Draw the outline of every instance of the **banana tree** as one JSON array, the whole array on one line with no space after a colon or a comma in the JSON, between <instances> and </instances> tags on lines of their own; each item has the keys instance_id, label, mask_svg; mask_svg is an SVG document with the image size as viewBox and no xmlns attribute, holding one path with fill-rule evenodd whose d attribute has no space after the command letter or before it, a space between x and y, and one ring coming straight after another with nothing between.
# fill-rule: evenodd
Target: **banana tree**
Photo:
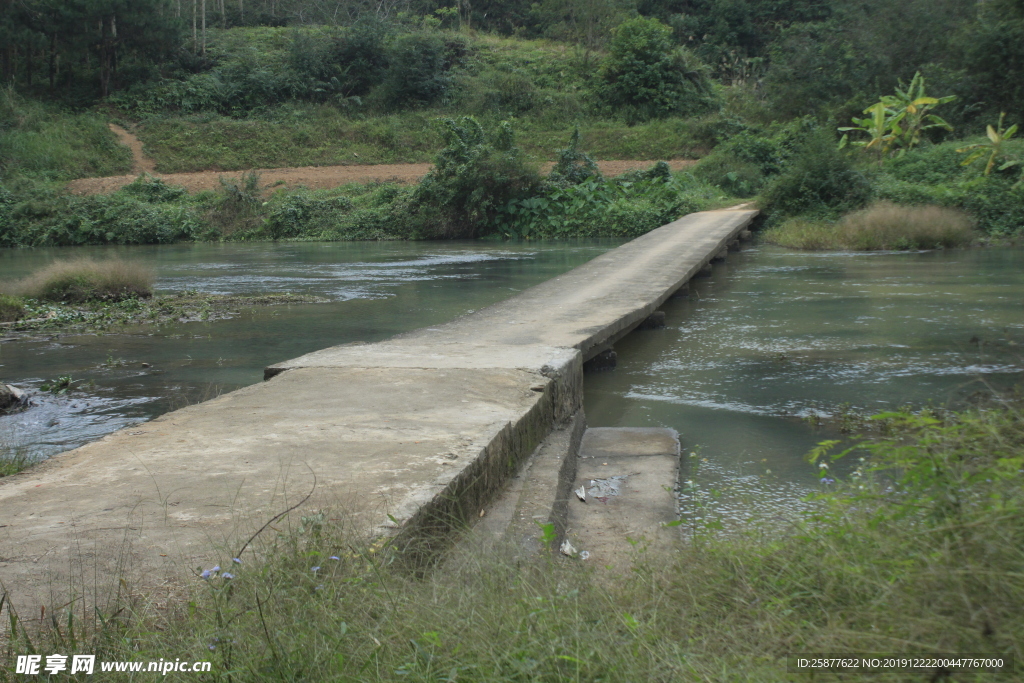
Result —
<instances>
[{"instance_id":1,"label":"banana tree","mask_svg":"<svg viewBox=\"0 0 1024 683\"><path fill-rule=\"evenodd\" d=\"M988 153L988 159L983 175L990 175L998 159L1006 155L1003 149L1003 144L1014 136L1018 129L1017 123L1007 129L1003 128L1005 111L1000 116L997 128L988 125L985 132L989 141L972 145L956 150L960 153L972 152L960 165L967 166ZM997 168L1001 171L1016 166L1024 166L1021 160L1009 158ZM1024 170L1022 170L1022 178L1020 182L1024 182Z\"/></svg>"},{"instance_id":2,"label":"banana tree","mask_svg":"<svg viewBox=\"0 0 1024 683\"><path fill-rule=\"evenodd\" d=\"M848 136L850 131L858 131L869 134L870 140L857 140L849 143L857 146L861 146L868 150L874 150L878 155L880 165L884 157L897 141L902 132L898 122L902 117L888 108L884 102L879 102L864 110L863 114L870 114L869 118L860 119L856 118L851 119L856 126L839 128L844 134L839 144L840 149L848 145Z\"/></svg>"},{"instance_id":3,"label":"banana tree","mask_svg":"<svg viewBox=\"0 0 1024 683\"><path fill-rule=\"evenodd\" d=\"M940 117L929 112L935 107L955 100L956 96L948 96L937 98L926 95L925 78L918 71L904 91L903 84L896 88L896 95L882 96L881 101L894 115L894 124L903 123L897 135L901 153L919 144L924 131L937 128L953 131L953 127Z\"/></svg>"}]
</instances>

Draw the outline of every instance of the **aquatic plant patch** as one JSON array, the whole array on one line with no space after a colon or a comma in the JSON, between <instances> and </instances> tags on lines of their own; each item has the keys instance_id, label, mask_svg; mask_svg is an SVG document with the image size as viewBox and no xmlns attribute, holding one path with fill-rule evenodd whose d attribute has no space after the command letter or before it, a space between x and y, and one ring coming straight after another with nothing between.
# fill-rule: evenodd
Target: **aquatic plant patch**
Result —
<instances>
[{"instance_id":1,"label":"aquatic plant patch","mask_svg":"<svg viewBox=\"0 0 1024 683\"><path fill-rule=\"evenodd\" d=\"M247 296L206 294L195 291L187 291L179 294L159 295L146 299L133 298L116 301L94 301L71 304L28 299L24 301L25 313L23 319L5 325L5 334L21 335L45 332L50 335L104 332L127 326L197 322L232 318L245 308L264 306L327 302L324 298L311 295L284 293Z\"/></svg>"}]
</instances>

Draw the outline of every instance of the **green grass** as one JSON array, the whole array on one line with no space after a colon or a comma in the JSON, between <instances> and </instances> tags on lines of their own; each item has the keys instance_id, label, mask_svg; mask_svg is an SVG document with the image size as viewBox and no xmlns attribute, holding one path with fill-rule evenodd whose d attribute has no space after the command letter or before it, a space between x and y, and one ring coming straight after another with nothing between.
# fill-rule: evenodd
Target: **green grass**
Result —
<instances>
[{"instance_id":1,"label":"green grass","mask_svg":"<svg viewBox=\"0 0 1024 683\"><path fill-rule=\"evenodd\" d=\"M132 163L130 150L120 145L116 137L108 128L104 117L91 113L74 114L62 111L56 107L27 100L15 94L11 88L0 88L0 180L23 176L47 180L68 180L80 177L118 175L130 171Z\"/></svg>"},{"instance_id":2,"label":"green grass","mask_svg":"<svg viewBox=\"0 0 1024 683\"><path fill-rule=\"evenodd\" d=\"M33 464L33 460L29 456L26 448L14 441L7 430L2 430L0 434L0 478L16 474L24 470ZM4 411L0 411L1 416Z\"/></svg>"},{"instance_id":3,"label":"green grass","mask_svg":"<svg viewBox=\"0 0 1024 683\"><path fill-rule=\"evenodd\" d=\"M260 558L245 555L239 565L226 555L207 581L197 577L174 606L159 609L140 598L96 616L84 599L54 614L54 627L33 636L36 650L95 653L104 659L180 659L212 661L212 680L397 681L789 681L806 679L786 672L787 653L994 654L1019 660L1024 653L1024 577L1019 570L1024 557L1024 416L1019 403L944 416L900 414L884 418L889 436L868 445L866 459L848 480L819 496L813 513L782 534L752 522L745 533L725 537L705 527L689 530L684 546L673 551L637 548L631 569L618 575L582 562L542 558L515 562L502 552L460 552L425 578L410 577L390 561L388 550L362 543L331 524L332 511L308 515L267 543ZM916 673L877 671L870 680L903 682ZM965 674L956 680L1011 681L1014 674ZM24 633L10 642L12 652L28 651Z\"/></svg>"},{"instance_id":4,"label":"green grass","mask_svg":"<svg viewBox=\"0 0 1024 683\"><path fill-rule=\"evenodd\" d=\"M283 107L273 119L237 119L213 115L151 118L142 124L137 133L161 173L209 170L233 170L295 166L400 163L429 163L443 142L437 118L452 114L446 109L357 118L326 104ZM597 159L661 160L679 158L697 158L714 146L715 117L700 119L666 119L630 126L614 121L585 121L580 124L583 148ZM517 143L531 158L554 161L557 151L565 146L574 125L569 121L552 126L528 117L517 122Z\"/></svg>"}]
</instances>

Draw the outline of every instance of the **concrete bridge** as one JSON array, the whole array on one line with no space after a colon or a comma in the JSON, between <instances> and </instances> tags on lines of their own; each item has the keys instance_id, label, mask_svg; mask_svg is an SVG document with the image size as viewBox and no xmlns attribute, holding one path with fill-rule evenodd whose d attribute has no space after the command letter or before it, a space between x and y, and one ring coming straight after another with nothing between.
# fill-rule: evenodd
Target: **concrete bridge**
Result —
<instances>
[{"instance_id":1,"label":"concrete bridge","mask_svg":"<svg viewBox=\"0 0 1024 683\"><path fill-rule=\"evenodd\" d=\"M559 519L555 489L574 477L576 453L583 430L582 379L584 362L609 363L611 345L655 315L659 305L744 237L756 210L726 210L692 214L623 245L578 268L495 305L436 328L423 329L377 344L335 346L266 368L266 381L175 412L60 455L21 474L0 479L0 581L26 615L69 594L93 594L126 570L145 586L178 585L190 570L230 560L246 540L277 515L301 502L290 518L324 508L356 534L389 536L413 560L428 557L450 537L449 531L479 517L532 455L547 451L549 458L532 466L535 490L516 499L542 511L530 516Z\"/></svg>"}]
</instances>

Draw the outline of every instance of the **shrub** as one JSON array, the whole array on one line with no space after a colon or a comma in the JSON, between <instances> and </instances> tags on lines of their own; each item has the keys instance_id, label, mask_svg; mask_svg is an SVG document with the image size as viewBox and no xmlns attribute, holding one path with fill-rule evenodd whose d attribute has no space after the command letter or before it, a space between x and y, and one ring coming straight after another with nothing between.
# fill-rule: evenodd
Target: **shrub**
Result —
<instances>
[{"instance_id":1,"label":"shrub","mask_svg":"<svg viewBox=\"0 0 1024 683\"><path fill-rule=\"evenodd\" d=\"M452 68L460 63L466 51L466 44L461 37L446 37L433 33L414 33L398 37L390 47L388 55L389 66L379 87L379 96L387 107L400 108L433 104L448 95L454 83Z\"/></svg>"},{"instance_id":2,"label":"shrub","mask_svg":"<svg viewBox=\"0 0 1024 683\"><path fill-rule=\"evenodd\" d=\"M152 295L152 274L144 267L138 263L114 259L99 261L84 259L58 260L24 279L17 285L17 289L26 296L43 300L76 303L96 300L115 301L133 298L145 298Z\"/></svg>"},{"instance_id":3,"label":"shrub","mask_svg":"<svg viewBox=\"0 0 1024 683\"><path fill-rule=\"evenodd\" d=\"M693 171L694 176L703 181L716 186L734 196L741 197L749 197L755 194L764 182L764 177L760 169L756 164L741 160L733 152L717 151L701 160Z\"/></svg>"},{"instance_id":4,"label":"shrub","mask_svg":"<svg viewBox=\"0 0 1024 683\"><path fill-rule=\"evenodd\" d=\"M771 215L791 216L806 213L826 217L836 217L842 213L860 208L870 199L872 192L871 184L863 173L854 169L849 158L837 149L835 140L830 133L821 128L808 134L788 167L768 185L762 194L761 205Z\"/></svg>"},{"instance_id":5,"label":"shrub","mask_svg":"<svg viewBox=\"0 0 1024 683\"><path fill-rule=\"evenodd\" d=\"M260 183L260 174L256 171L249 171L241 175L241 179L226 179L222 176L219 180L221 186L216 208L211 214L211 218L221 227L221 234L227 236L239 229L251 228L258 222L262 199Z\"/></svg>"},{"instance_id":6,"label":"shrub","mask_svg":"<svg viewBox=\"0 0 1024 683\"><path fill-rule=\"evenodd\" d=\"M21 299L17 297L0 293L0 322L11 322L21 319L25 314L25 308Z\"/></svg>"},{"instance_id":7,"label":"shrub","mask_svg":"<svg viewBox=\"0 0 1024 683\"><path fill-rule=\"evenodd\" d=\"M525 199L509 202L498 217L498 232L508 237L636 237L668 223L685 214L702 210L716 193L688 174L666 175L667 164L660 162L646 171L633 172L612 180L590 178L578 184L552 188L547 193Z\"/></svg>"},{"instance_id":8,"label":"shrub","mask_svg":"<svg viewBox=\"0 0 1024 683\"><path fill-rule=\"evenodd\" d=\"M539 188L540 178L536 170L526 164L514 144L512 127L503 121L491 141L473 117L464 117L458 120L443 119L447 146L437 155L434 167L417 187L412 197L412 207L421 236L433 238L465 238L481 236L493 231L496 214L511 202L534 195Z\"/></svg>"},{"instance_id":9,"label":"shrub","mask_svg":"<svg viewBox=\"0 0 1024 683\"><path fill-rule=\"evenodd\" d=\"M641 120L673 114L694 115L711 110L716 104L706 67L692 54L683 47L674 47L671 37L672 28L653 18L637 17L619 25L611 42L608 55L601 66L600 75L604 82L600 92L609 104L626 112L627 118Z\"/></svg>"},{"instance_id":10,"label":"shrub","mask_svg":"<svg viewBox=\"0 0 1024 683\"><path fill-rule=\"evenodd\" d=\"M974 236L972 220L961 211L935 206L901 206L882 200L865 209L845 216L837 225L838 239L849 248L857 250L924 249L959 246L970 242Z\"/></svg>"},{"instance_id":11,"label":"shrub","mask_svg":"<svg viewBox=\"0 0 1024 683\"><path fill-rule=\"evenodd\" d=\"M574 185L590 178L600 178L601 174L596 163L592 157L579 149L580 135L578 125L574 130L567 148L559 150L557 162L547 178L550 183L557 185Z\"/></svg>"}]
</instances>

